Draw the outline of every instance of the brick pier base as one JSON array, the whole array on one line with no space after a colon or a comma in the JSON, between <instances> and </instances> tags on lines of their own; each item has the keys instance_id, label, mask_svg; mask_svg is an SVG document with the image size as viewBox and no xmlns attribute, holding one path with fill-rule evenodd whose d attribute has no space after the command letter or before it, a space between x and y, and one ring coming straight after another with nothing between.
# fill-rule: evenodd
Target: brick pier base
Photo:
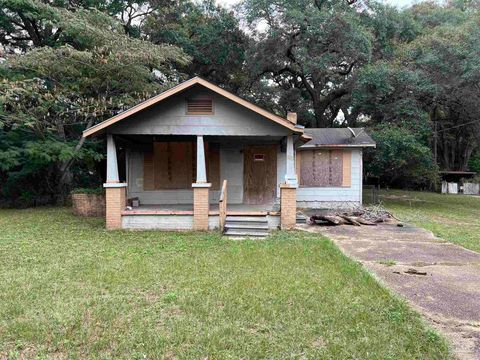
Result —
<instances>
[{"instance_id":1,"label":"brick pier base","mask_svg":"<svg viewBox=\"0 0 480 360\"><path fill-rule=\"evenodd\" d=\"M194 230L208 230L209 226L209 190L212 184L208 183L194 183L192 185L194 193L193 226Z\"/></svg>"},{"instance_id":2,"label":"brick pier base","mask_svg":"<svg viewBox=\"0 0 480 360\"><path fill-rule=\"evenodd\" d=\"M280 203L281 219L281 229L291 229L295 227L296 223L296 195L297 187L285 184L280 185L281 193Z\"/></svg>"},{"instance_id":3,"label":"brick pier base","mask_svg":"<svg viewBox=\"0 0 480 360\"><path fill-rule=\"evenodd\" d=\"M121 212L125 209L126 203L126 184L116 183L112 184L107 183L103 185L106 189L106 228L109 230L122 229L122 221Z\"/></svg>"}]
</instances>

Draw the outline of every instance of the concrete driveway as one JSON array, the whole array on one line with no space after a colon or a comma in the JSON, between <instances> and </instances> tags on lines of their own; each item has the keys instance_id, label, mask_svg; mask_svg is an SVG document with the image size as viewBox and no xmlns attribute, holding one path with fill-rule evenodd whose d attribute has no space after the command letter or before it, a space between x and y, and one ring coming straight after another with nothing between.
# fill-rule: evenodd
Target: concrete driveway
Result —
<instances>
[{"instance_id":1,"label":"concrete driveway","mask_svg":"<svg viewBox=\"0 0 480 360\"><path fill-rule=\"evenodd\" d=\"M411 226L398 227L393 223L376 226L341 226L327 227L304 225L298 225L303 230L324 234L333 240L345 254L359 261L389 287L408 300L411 305L424 315L428 321L451 341L455 354L462 359L480 359L480 254L436 238L431 232Z\"/></svg>"}]
</instances>

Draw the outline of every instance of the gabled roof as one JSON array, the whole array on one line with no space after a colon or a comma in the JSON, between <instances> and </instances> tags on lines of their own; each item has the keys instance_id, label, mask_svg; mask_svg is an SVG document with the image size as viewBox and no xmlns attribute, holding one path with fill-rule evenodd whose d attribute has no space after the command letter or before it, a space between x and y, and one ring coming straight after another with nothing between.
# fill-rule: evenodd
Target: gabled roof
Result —
<instances>
[{"instance_id":1,"label":"gabled roof","mask_svg":"<svg viewBox=\"0 0 480 360\"><path fill-rule=\"evenodd\" d=\"M376 143L366 132L364 128L305 128L305 135L310 136L312 139L299 148L302 149L324 147L376 147Z\"/></svg>"},{"instance_id":2,"label":"gabled roof","mask_svg":"<svg viewBox=\"0 0 480 360\"><path fill-rule=\"evenodd\" d=\"M203 79L199 77L195 77L188 80L147 100L96 125L91 127L83 132L83 137L91 136L116 123L125 119L138 112L162 101L193 86L197 84L201 85L222 96L244 107L253 111L262 116L287 128L294 132L301 134L303 133L303 127L298 126L286 119L265 110Z\"/></svg>"}]
</instances>

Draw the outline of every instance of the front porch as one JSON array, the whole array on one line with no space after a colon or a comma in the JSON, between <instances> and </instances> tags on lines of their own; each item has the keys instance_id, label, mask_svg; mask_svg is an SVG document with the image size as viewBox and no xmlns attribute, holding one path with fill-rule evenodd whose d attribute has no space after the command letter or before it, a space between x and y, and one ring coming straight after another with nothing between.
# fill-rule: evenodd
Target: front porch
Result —
<instances>
[{"instance_id":1,"label":"front porch","mask_svg":"<svg viewBox=\"0 0 480 360\"><path fill-rule=\"evenodd\" d=\"M135 208L127 208L121 212L122 222L122 228L126 229L147 230L190 230L194 228L195 212L191 210L194 204L181 204L177 205L146 205ZM224 230L228 219L240 220L245 219L256 222L262 222L266 225L264 230L275 230L280 228L281 224L281 213L278 206L272 206L241 204L230 204L226 210L222 210L222 203L210 205L208 213L208 230Z\"/></svg>"},{"instance_id":2,"label":"front porch","mask_svg":"<svg viewBox=\"0 0 480 360\"><path fill-rule=\"evenodd\" d=\"M287 184L288 180L295 182L294 143L294 136L264 138L252 137L240 139L235 137L173 136L121 136L109 134L107 138L107 181L105 185L107 192L107 229L205 230L224 229L227 217L262 217L270 229L294 227L296 215L296 183ZM120 168L118 158L122 159Z\"/></svg>"}]
</instances>

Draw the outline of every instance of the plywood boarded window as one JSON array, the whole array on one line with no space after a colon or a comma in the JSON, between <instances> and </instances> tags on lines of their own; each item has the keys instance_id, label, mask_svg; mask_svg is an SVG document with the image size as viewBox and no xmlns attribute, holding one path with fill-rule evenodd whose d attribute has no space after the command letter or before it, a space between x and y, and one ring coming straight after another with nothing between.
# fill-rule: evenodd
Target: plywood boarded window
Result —
<instances>
[{"instance_id":1,"label":"plywood boarded window","mask_svg":"<svg viewBox=\"0 0 480 360\"><path fill-rule=\"evenodd\" d=\"M351 150L337 150L317 149L315 150L298 151L297 156L297 171L299 178L300 186L307 187L349 187L351 184Z\"/></svg>"},{"instance_id":2,"label":"plywood boarded window","mask_svg":"<svg viewBox=\"0 0 480 360\"><path fill-rule=\"evenodd\" d=\"M197 97L187 98L186 103L187 101L187 109L186 111L187 115L213 115L213 98L206 96L195 96Z\"/></svg>"},{"instance_id":3,"label":"plywood boarded window","mask_svg":"<svg viewBox=\"0 0 480 360\"><path fill-rule=\"evenodd\" d=\"M192 189L192 184L196 179L196 142L154 142L151 151L144 152L144 162L143 166L144 174L144 190L161 190ZM212 189L219 189L220 185L220 153L218 144L207 144L205 149L207 165L207 178L212 184Z\"/></svg>"}]
</instances>

